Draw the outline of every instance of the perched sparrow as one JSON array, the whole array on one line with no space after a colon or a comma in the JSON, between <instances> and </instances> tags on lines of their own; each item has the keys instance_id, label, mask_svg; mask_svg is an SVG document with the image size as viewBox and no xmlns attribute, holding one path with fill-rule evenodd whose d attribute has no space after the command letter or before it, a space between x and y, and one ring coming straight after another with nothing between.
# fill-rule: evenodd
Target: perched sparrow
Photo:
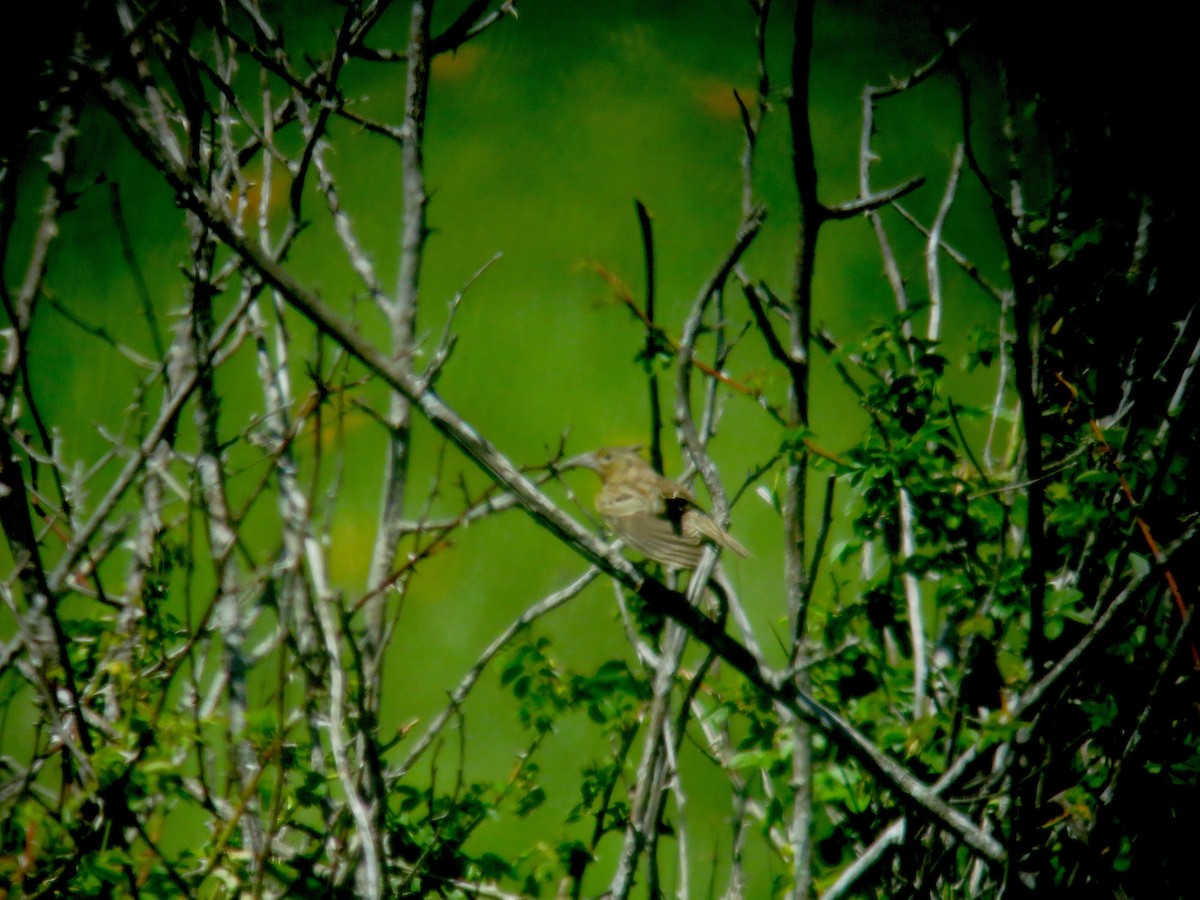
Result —
<instances>
[{"instance_id":1,"label":"perched sparrow","mask_svg":"<svg viewBox=\"0 0 1200 900\"><path fill-rule=\"evenodd\" d=\"M595 470L604 482L595 499L596 508L608 527L628 545L652 559L670 567L692 569L699 565L705 541L712 542L747 558L749 552L696 504L692 495L685 487L660 475L638 453L635 447L601 449L575 458L572 463Z\"/></svg>"}]
</instances>

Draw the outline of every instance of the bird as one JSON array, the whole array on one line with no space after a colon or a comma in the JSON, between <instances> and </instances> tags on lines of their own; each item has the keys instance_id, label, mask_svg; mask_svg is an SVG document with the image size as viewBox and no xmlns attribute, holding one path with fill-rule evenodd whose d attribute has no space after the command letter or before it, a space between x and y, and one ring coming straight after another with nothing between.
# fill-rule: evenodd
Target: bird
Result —
<instances>
[{"instance_id":1,"label":"bird","mask_svg":"<svg viewBox=\"0 0 1200 900\"><path fill-rule=\"evenodd\" d=\"M640 447L603 448L574 458L573 464L595 470L603 483L594 500L597 512L615 535L650 559L672 568L693 569L698 566L706 543L713 543L746 558L751 554L697 504L688 488L659 474L639 453Z\"/></svg>"}]
</instances>

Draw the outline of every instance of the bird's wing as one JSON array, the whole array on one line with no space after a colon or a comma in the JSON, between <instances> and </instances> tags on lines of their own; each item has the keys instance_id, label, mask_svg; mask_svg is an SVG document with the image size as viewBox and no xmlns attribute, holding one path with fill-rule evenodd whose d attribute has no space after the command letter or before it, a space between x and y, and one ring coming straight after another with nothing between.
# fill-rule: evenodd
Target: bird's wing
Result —
<instances>
[{"instance_id":1,"label":"bird's wing","mask_svg":"<svg viewBox=\"0 0 1200 900\"><path fill-rule=\"evenodd\" d=\"M699 564L703 545L698 535L679 533L669 519L643 514L637 515L607 516L606 520L616 535L631 547L648 557L670 566L692 569Z\"/></svg>"},{"instance_id":2,"label":"bird's wing","mask_svg":"<svg viewBox=\"0 0 1200 900\"><path fill-rule=\"evenodd\" d=\"M663 510L663 501L659 493L646 485L630 482L607 483L597 495L595 501L597 510L605 519L641 515L654 515L661 514Z\"/></svg>"}]
</instances>

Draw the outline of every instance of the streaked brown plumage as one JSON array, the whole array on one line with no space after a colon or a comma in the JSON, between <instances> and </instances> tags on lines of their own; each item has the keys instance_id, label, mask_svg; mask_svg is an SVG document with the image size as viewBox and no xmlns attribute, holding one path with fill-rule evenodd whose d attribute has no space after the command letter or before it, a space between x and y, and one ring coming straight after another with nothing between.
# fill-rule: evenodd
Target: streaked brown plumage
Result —
<instances>
[{"instance_id":1,"label":"streaked brown plumage","mask_svg":"<svg viewBox=\"0 0 1200 900\"><path fill-rule=\"evenodd\" d=\"M603 483L595 499L596 509L612 531L628 545L651 559L671 567L693 569L699 564L705 542L712 542L745 557L749 556L748 551L696 504L692 495L685 487L658 474L634 447L603 448L573 459L574 464L592 469L598 473Z\"/></svg>"}]
</instances>

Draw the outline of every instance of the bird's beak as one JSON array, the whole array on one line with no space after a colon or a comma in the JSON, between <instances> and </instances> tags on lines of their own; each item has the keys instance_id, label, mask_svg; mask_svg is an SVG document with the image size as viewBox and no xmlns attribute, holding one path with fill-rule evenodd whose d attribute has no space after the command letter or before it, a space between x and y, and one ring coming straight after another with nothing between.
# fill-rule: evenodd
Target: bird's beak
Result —
<instances>
[{"instance_id":1,"label":"bird's beak","mask_svg":"<svg viewBox=\"0 0 1200 900\"><path fill-rule=\"evenodd\" d=\"M599 466L595 452L588 452L565 460L556 467L561 470L565 470L573 468L588 468L598 472Z\"/></svg>"}]
</instances>

